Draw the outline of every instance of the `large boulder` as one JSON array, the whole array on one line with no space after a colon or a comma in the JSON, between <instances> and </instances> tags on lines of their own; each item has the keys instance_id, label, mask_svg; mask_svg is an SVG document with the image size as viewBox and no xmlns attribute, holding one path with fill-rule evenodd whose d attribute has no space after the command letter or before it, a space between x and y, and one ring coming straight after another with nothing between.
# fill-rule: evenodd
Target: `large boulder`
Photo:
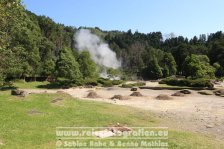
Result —
<instances>
[{"instance_id":1,"label":"large boulder","mask_svg":"<svg viewBox=\"0 0 224 149\"><path fill-rule=\"evenodd\" d=\"M134 92L129 96L134 96L139 97L144 96L139 92Z\"/></svg>"},{"instance_id":2,"label":"large boulder","mask_svg":"<svg viewBox=\"0 0 224 149\"><path fill-rule=\"evenodd\" d=\"M185 94L182 93L178 91L178 92L175 93L170 96L173 96L184 97Z\"/></svg>"},{"instance_id":3,"label":"large boulder","mask_svg":"<svg viewBox=\"0 0 224 149\"><path fill-rule=\"evenodd\" d=\"M111 99L126 100L128 99L128 98L121 95L114 95Z\"/></svg>"},{"instance_id":4,"label":"large boulder","mask_svg":"<svg viewBox=\"0 0 224 149\"><path fill-rule=\"evenodd\" d=\"M173 99L169 96L165 94L161 94L157 96L156 99L159 100L169 100Z\"/></svg>"},{"instance_id":5,"label":"large boulder","mask_svg":"<svg viewBox=\"0 0 224 149\"><path fill-rule=\"evenodd\" d=\"M186 89L182 89L184 90L180 90L179 92L185 94L191 94L191 91L190 91Z\"/></svg>"},{"instance_id":6,"label":"large boulder","mask_svg":"<svg viewBox=\"0 0 224 149\"><path fill-rule=\"evenodd\" d=\"M28 94L28 92L21 90L12 90L11 93L11 95L23 97L26 97Z\"/></svg>"},{"instance_id":7,"label":"large boulder","mask_svg":"<svg viewBox=\"0 0 224 149\"><path fill-rule=\"evenodd\" d=\"M224 89L222 89L214 91L214 94L218 96L224 97Z\"/></svg>"}]
</instances>

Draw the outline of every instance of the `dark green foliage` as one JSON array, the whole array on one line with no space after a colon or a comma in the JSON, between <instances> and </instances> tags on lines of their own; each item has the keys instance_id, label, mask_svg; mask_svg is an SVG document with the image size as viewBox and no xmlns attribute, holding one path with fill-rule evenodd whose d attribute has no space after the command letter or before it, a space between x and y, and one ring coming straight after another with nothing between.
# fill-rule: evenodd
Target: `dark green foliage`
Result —
<instances>
[{"instance_id":1,"label":"dark green foliage","mask_svg":"<svg viewBox=\"0 0 224 149\"><path fill-rule=\"evenodd\" d=\"M82 79L82 75L79 69L79 65L72 53L72 50L68 48L63 48L60 52L58 61L57 62L57 76L60 77L70 80L71 82L80 83L81 83Z\"/></svg>"},{"instance_id":2,"label":"dark green foliage","mask_svg":"<svg viewBox=\"0 0 224 149\"><path fill-rule=\"evenodd\" d=\"M162 77L163 76L162 69L159 65L156 57L155 57L149 62L148 63L148 64L145 69L143 69L142 73L144 78L147 79L158 79Z\"/></svg>"},{"instance_id":3,"label":"dark green foliage","mask_svg":"<svg viewBox=\"0 0 224 149\"><path fill-rule=\"evenodd\" d=\"M214 85L213 85L209 79L193 79L195 80L191 79L182 79L170 78L166 78L168 79L164 79L159 82L161 84L165 84L175 86L179 86L194 87L204 87L213 88Z\"/></svg>"},{"instance_id":4,"label":"dark green foliage","mask_svg":"<svg viewBox=\"0 0 224 149\"><path fill-rule=\"evenodd\" d=\"M195 55L193 54L189 56L188 55L184 62L184 74L186 77L190 76L192 78L214 78L214 76L215 68L210 65L209 62L209 58L205 55Z\"/></svg>"},{"instance_id":5,"label":"dark green foliage","mask_svg":"<svg viewBox=\"0 0 224 149\"><path fill-rule=\"evenodd\" d=\"M91 56L88 51L82 51L79 55L78 57L79 67L84 79L88 78L92 78L97 77L97 69L96 65L92 59L91 60Z\"/></svg>"},{"instance_id":6,"label":"dark green foliage","mask_svg":"<svg viewBox=\"0 0 224 149\"><path fill-rule=\"evenodd\" d=\"M112 87L114 85L118 85L124 82L121 80L113 80L102 78L100 78L96 81L104 87Z\"/></svg>"}]
</instances>

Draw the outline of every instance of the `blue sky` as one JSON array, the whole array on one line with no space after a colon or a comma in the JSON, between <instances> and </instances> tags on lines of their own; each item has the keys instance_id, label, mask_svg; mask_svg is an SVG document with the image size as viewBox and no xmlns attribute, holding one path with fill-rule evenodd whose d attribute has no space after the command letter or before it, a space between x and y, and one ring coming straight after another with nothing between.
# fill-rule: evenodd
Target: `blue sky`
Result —
<instances>
[{"instance_id":1,"label":"blue sky","mask_svg":"<svg viewBox=\"0 0 224 149\"><path fill-rule=\"evenodd\" d=\"M147 33L155 31L160 31L165 34L171 33L172 32L177 35L182 35L190 38L195 35L213 33L217 31L224 30L224 0L23 0L24 3L27 9L39 15L44 15L48 16L58 23L60 23L77 27L83 26L90 27L98 27L104 30L119 30L126 31L129 29L136 31Z\"/></svg>"}]
</instances>

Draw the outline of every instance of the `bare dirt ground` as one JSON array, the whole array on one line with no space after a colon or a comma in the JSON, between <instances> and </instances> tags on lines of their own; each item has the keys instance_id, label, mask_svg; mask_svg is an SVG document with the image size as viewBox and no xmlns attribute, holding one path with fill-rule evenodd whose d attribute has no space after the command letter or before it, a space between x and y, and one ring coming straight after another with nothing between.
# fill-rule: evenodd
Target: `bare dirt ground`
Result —
<instances>
[{"instance_id":1,"label":"bare dirt ground","mask_svg":"<svg viewBox=\"0 0 224 149\"><path fill-rule=\"evenodd\" d=\"M144 96L140 97L135 97L129 96L132 92L129 88L111 87L109 88L75 88L59 90L25 90L31 93L54 93L58 91L62 91L67 93L79 99L96 101L128 106L135 107L154 112L157 118L162 120L161 126L166 126L170 128L179 129L201 133L211 135L218 139L224 140L224 97L220 97L213 95L201 95L196 92L198 91L190 91L193 93L182 97L173 97L172 95L172 100L156 100L156 97L160 94L164 94L171 95L177 91L171 90L158 90L140 89L139 92ZM86 98L86 97L90 90L94 90L99 96L99 98ZM109 98L119 94L125 96L129 99L127 100L113 100ZM147 82L146 85L149 86L158 86L158 83Z\"/></svg>"}]
</instances>

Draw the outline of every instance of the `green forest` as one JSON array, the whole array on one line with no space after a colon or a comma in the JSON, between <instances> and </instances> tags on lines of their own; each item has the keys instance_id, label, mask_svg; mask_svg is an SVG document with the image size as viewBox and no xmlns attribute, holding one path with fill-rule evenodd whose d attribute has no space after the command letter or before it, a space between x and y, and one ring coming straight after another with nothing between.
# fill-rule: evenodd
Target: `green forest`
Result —
<instances>
[{"instance_id":1,"label":"green forest","mask_svg":"<svg viewBox=\"0 0 224 149\"><path fill-rule=\"evenodd\" d=\"M117 57L121 62L121 68L118 70L122 79L128 79L132 78L148 80L155 79L165 78L176 75L191 79L209 79L222 78L224 75L224 33L221 31L209 34L204 34L189 39L181 36L164 39L162 32L141 33L128 30L127 32L114 30L115 31L104 31L97 27L93 28L83 27L78 28L57 23L47 16L39 16L25 9L20 0L0 0L0 45L0 84L3 85L8 81L15 79L22 79L31 78L35 80L37 78L43 78L55 80L62 78L74 84L82 84L89 80L99 77L100 68L92 61L91 56L88 52L78 52L75 47L73 37L77 30L81 28L86 28L103 39L110 47L116 53ZM112 75L118 71L110 69Z\"/></svg>"}]
</instances>

